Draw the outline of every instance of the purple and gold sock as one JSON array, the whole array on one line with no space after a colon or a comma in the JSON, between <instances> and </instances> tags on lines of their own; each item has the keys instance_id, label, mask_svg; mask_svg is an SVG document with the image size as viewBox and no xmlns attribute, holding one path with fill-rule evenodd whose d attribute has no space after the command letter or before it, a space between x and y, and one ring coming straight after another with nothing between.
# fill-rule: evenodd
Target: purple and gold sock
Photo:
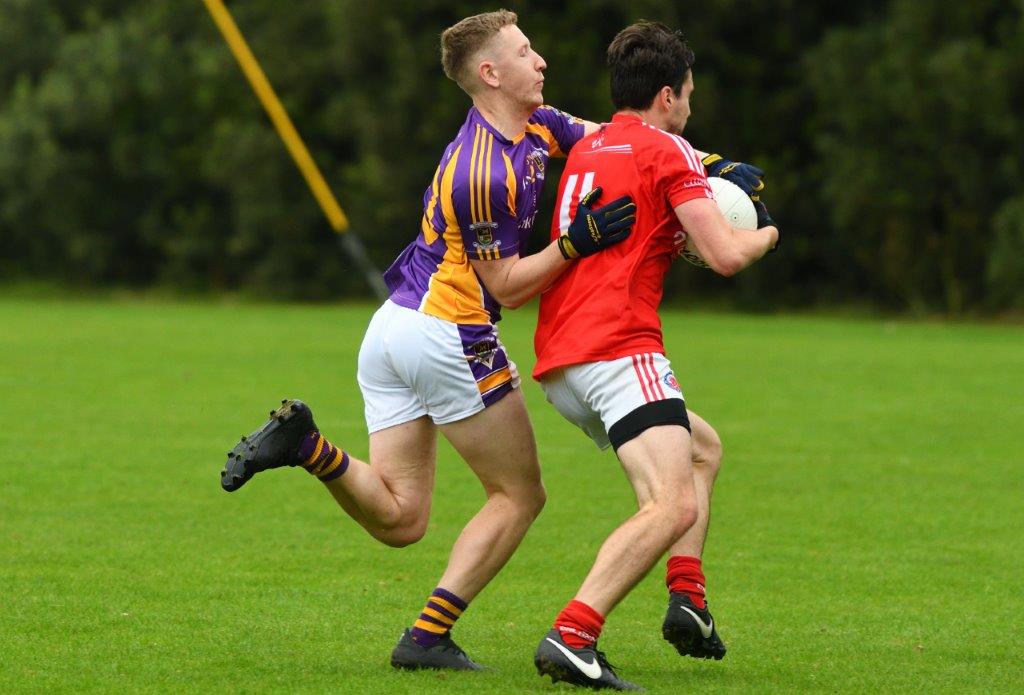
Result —
<instances>
[{"instance_id":1,"label":"purple and gold sock","mask_svg":"<svg viewBox=\"0 0 1024 695\"><path fill-rule=\"evenodd\" d=\"M300 465L323 482L333 480L345 473L349 464L349 456L331 443L316 430L312 430L305 438L299 448L299 458L303 461Z\"/></svg>"},{"instance_id":2,"label":"purple and gold sock","mask_svg":"<svg viewBox=\"0 0 1024 695\"><path fill-rule=\"evenodd\" d=\"M449 632L468 604L454 594L438 586L428 600L425 607L411 629L411 637L418 644L427 648L433 646L445 635Z\"/></svg>"}]
</instances>

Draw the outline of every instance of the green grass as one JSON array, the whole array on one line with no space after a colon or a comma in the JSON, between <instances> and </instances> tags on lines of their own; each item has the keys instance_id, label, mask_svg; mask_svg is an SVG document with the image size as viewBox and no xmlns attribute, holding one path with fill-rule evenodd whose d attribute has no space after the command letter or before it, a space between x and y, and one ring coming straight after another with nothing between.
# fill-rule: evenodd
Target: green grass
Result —
<instances>
[{"instance_id":1,"label":"green grass","mask_svg":"<svg viewBox=\"0 0 1024 695\"><path fill-rule=\"evenodd\" d=\"M477 484L448 446L442 446L433 519L425 540L401 551L378 545L342 514L322 488L299 471L272 471L232 496L219 490L218 475L225 451L282 396L299 395L313 405L323 430L359 457L367 454L361 400L355 382L355 354L372 306L322 307L0 299L0 390L5 395L0 440L0 692L527 692L569 692L534 675L532 652L558 610L575 591L603 538L633 510L630 491L612 455L600 453L552 410L533 383L527 383L550 503L510 564L461 619L456 637L493 672L455 675L393 673L386 661L400 630L414 618L445 564L447 548L483 499ZM1024 687L1020 657L1024 527L1024 329L1013 327L672 313L664 316L669 353L691 406L718 428L726 447L705 563L715 616L730 653L722 663L681 660L659 636L665 596L660 564L609 618L601 644L624 675L655 692L1010 692ZM502 334L524 373L532 366L532 311L510 312Z\"/></svg>"}]
</instances>

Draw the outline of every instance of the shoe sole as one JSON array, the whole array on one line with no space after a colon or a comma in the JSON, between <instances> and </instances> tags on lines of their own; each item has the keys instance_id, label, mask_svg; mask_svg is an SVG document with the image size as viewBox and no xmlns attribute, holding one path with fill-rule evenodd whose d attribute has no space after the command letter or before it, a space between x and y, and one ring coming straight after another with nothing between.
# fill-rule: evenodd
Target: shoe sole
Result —
<instances>
[{"instance_id":1,"label":"shoe sole","mask_svg":"<svg viewBox=\"0 0 1024 695\"><path fill-rule=\"evenodd\" d=\"M420 664L401 662L392 660L390 665L394 668L400 670L407 670L411 671L432 669L437 671L440 667L432 666L428 666Z\"/></svg>"},{"instance_id":2,"label":"shoe sole","mask_svg":"<svg viewBox=\"0 0 1024 695\"><path fill-rule=\"evenodd\" d=\"M485 670L485 667L475 668L464 666L436 665L420 664L391 661L391 666L398 670L416 671L421 670L426 670L458 672L475 672Z\"/></svg>"},{"instance_id":3,"label":"shoe sole","mask_svg":"<svg viewBox=\"0 0 1024 695\"><path fill-rule=\"evenodd\" d=\"M453 671L461 671L472 672L486 670L485 667L479 665L475 668L468 664L463 663L451 664L431 664L419 662L411 660L401 660L393 655L390 662L392 667L398 670L407 670L411 671L422 670Z\"/></svg>"},{"instance_id":4,"label":"shoe sole","mask_svg":"<svg viewBox=\"0 0 1024 695\"><path fill-rule=\"evenodd\" d=\"M597 684L587 679L575 678L573 670L569 667L551 660L543 656L536 656L534 663L540 676L550 676L552 684L560 682L564 682L569 684L596 690L607 689L615 689Z\"/></svg>"},{"instance_id":5,"label":"shoe sole","mask_svg":"<svg viewBox=\"0 0 1024 695\"><path fill-rule=\"evenodd\" d=\"M553 684L561 681L570 682L569 678L571 671L567 668L549 660L543 657L536 657L534 663L539 675L542 676L550 676Z\"/></svg>"},{"instance_id":6,"label":"shoe sole","mask_svg":"<svg viewBox=\"0 0 1024 695\"><path fill-rule=\"evenodd\" d=\"M243 436L233 449L227 453L227 461L221 473L221 484L223 489L228 492L236 491L241 487L259 471L253 469L253 463L263 441L285 423L309 408L301 401L293 399L284 399L281 406L269 413L269 420L249 435Z\"/></svg>"},{"instance_id":7,"label":"shoe sole","mask_svg":"<svg viewBox=\"0 0 1024 695\"><path fill-rule=\"evenodd\" d=\"M629 687L619 688L606 682L598 682L582 677L578 677L572 668L541 655L537 655L534 661L538 674L542 677L546 675L550 677L552 684L563 682L575 686L597 690L628 691L643 692L644 689L634 684Z\"/></svg>"},{"instance_id":8,"label":"shoe sole","mask_svg":"<svg viewBox=\"0 0 1024 695\"><path fill-rule=\"evenodd\" d=\"M727 651L724 645L717 647L705 643L709 640L699 636L695 637L692 633L682 628L663 627L662 633L665 640L672 644L681 656L689 656L700 659L710 659L719 660L723 659Z\"/></svg>"}]
</instances>

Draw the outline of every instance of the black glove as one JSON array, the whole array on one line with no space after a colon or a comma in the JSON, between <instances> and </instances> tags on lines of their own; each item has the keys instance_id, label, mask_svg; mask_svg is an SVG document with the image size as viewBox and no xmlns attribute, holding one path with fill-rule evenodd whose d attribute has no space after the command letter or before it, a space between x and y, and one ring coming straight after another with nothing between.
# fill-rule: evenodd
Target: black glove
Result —
<instances>
[{"instance_id":1,"label":"black glove","mask_svg":"<svg viewBox=\"0 0 1024 695\"><path fill-rule=\"evenodd\" d=\"M760 229L769 226L775 226L778 231L778 236L774 246L767 251L770 252L777 250L781 241L781 231L769 213L764 203L759 200L754 200L754 206L757 213L757 228Z\"/></svg>"},{"instance_id":2,"label":"black glove","mask_svg":"<svg viewBox=\"0 0 1024 695\"><path fill-rule=\"evenodd\" d=\"M598 186L580 199L575 216L568 229L567 234L560 236L558 240L559 249L566 260L591 255L606 247L625 240L629 235L635 220L635 205L629 196L623 196L595 210L590 207L600 196L602 189Z\"/></svg>"},{"instance_id":3,"label":"black glove","mask_svg":"<svg viewBox=\"0 0 1024 695\"><path fill-rule=\"evenodd\" d=\"M708 154L702 160L709 176L716 176L726 179L740 187L755 203L759 201L759 194L765 187L763 180L764 172L757 167L746 163L730 161L717 154Z\"/></svg>"}]
</instances>

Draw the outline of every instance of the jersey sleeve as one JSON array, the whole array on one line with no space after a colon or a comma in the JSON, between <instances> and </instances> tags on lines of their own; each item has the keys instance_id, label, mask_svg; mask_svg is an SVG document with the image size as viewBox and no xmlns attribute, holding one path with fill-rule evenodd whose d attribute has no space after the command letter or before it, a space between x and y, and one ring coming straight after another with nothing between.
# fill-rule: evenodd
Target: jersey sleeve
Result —
<instances>
[{"instance_id":1,"label":"jersey sleeve","mask_svg":"<svg viewBox=\"0 0 1024 695\"><path fill-rule=\"evenodd\" d=\"M686 140L679 136L659 131L656 137L649 141L650 151L644 159L647 163L646 174L655 195L667 201L668 205L673 208L690 200L701 198L713 199L713 194L708 183L705 169L698 156Z\"/></svg>"},{"instance_id":2,"label":"jersey sleeve","mask_svg":"<svg viewBox=\"0 0 1024 695\"><path fill-rule=\"evenodd\" d=\"M516 182L511 162L486 132L475 140L471 151L463 153L456 168L452 191L452 209L459 229L464 250L470 260L495 260L512 256L519 252L518 222L515 208Z\"/></svg>"},{"instance_id":3,"label":"jersey sleeve","mask_svg":"<svg viewBox=\"0 0 1024 695\"><path fill-rule=\"evenodd\" d=\"M529 119L528 129L543 136L548 144L549 156L565 158L572 147L583 137L585 130L584 122L580 119L553 107L545 105L538 108Z\"/></svg>"}]
</instances>

